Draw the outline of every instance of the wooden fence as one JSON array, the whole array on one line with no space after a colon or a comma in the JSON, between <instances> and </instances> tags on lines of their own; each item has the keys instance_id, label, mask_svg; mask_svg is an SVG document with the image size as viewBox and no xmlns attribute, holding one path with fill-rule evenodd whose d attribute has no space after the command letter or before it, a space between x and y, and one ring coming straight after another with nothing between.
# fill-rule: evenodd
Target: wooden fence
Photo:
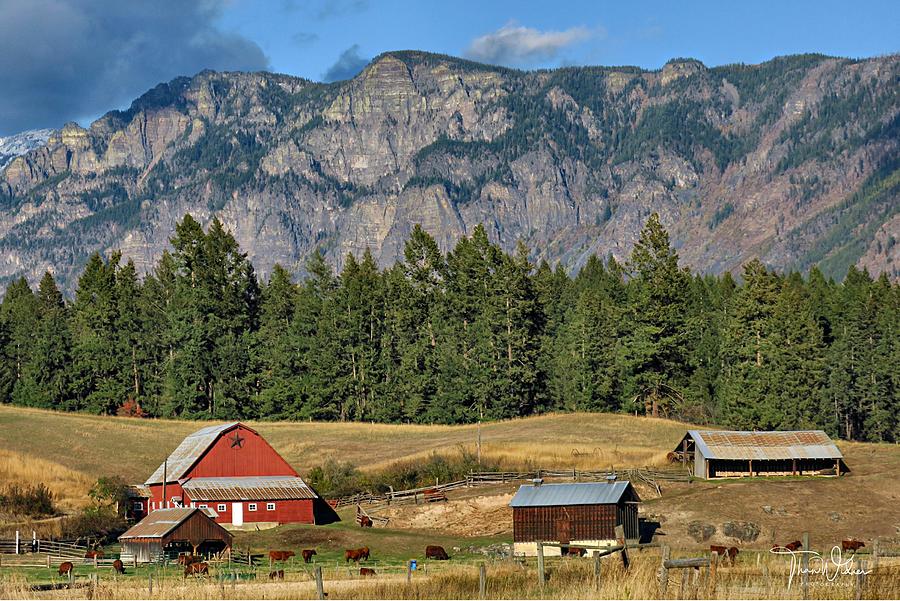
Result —
<instances>
[{"instance_id":1,"label":"wooden fence","mask_svg":"<svg viewBox=\"0 0 900 601\"><path fill-rule=\"evenodd\" d=\"M597 471L571 470L550 470L490 472L486 471L470 472L465 479L443 484L439 484L406 490L383 493L362 493L329 500L329 504L336 509L352 506L370 505L373 512L392 504L409 503L417 504L425 502L432 498L440 498L435 494L457 489L519 481L525 481L542 478L571 480L578 482L598 482L613 479L645 482L660 492L659 482L689 482L691 478L690 471L679 468L653 468L645 467L616 470Z\"/></svg>"}]
</instances>

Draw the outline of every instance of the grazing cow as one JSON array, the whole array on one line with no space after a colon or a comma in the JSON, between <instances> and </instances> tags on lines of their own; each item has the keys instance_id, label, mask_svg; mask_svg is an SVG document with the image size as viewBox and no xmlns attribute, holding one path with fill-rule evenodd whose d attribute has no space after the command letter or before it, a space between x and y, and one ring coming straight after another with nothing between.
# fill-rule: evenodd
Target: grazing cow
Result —
<instances>
[{"instance_id":1,"label":"grazing cow","mask_svg":"<svg viewBox=\"0 0 900 601\"><path fill-rule=\"evenodd\" d=\"M280 551L270 550L269 555L270 561L275 562L282 561L286 561L296 554L292 551Z\"/></svg>"},{"instance_id":2,"label":"grazing cow","mask_svg":"<svg viewBox=\"0 0 900 601\"><path fill-rule=\"evenodd\" d=\"M728 550L725 546L717 545L710 545L710 551L718 554L719 558L722 558L726 556Z\"/></svg>"},{"instance_id":3,"label":"grazing cow","mask_svg":"<svg viewBox=\"0 0 900 601\"><path fill-rule=\"evenodd\" d=\"M115 559L112 566L115 573L125 575L125 570L123 562L119 559Z\"/></svg>"},{"instance_id":4,"label":"grazing cow","mask_svg":"<svg viewBox=\"0 0 900 601\"><path fill-rule=\"evenodd\" d=\"M794 552L802 548L802 542L795 540L783 546L776 545L772 547L772 551L781 551L785 550Z\"/></svg>"},{"instance_id":5,"label":"grazing cow","mask_svg":"<svg viewBox=\"0 0 900 601\"><path fill-rule=\"evenodd\" d=\"M376 574L375 570L370 568L362 567L360 569L360 576L366 577L369 576L375 576Z\"/></svg>"},{"instance_id":6,"label":"grazing cow","mask_svg":"<svg viewBox=\"0 0 900 601\"><path fill-rule=\"evenodd\" d=\"M99 559L104 557L104 552L97 550L90 550L85 553L85 558L90 559Z\"/></svg>"},{"instance_id":7,"label":"grazing cow","mask_svg":"<svg viewBox=\"0 0 900 601\"><path fill-rule=\"evenodd\" d=\"M726 554L728 560L731 565L734 566L736 558L740 550L736 547L732 546L727 549Z\"/></svg>"},{"instance_id":8,"label":"grazing cow","mask_svg":"<svg viewBox=\"0 0 900 601\"><path fill-rule=\"evenodd\" d=\"M449 557L445 550L442 546L432 545L427 545L425 551L425 555L426 559L445 560L449 560Z\"/></svg>"},{"instance_id":9,"label":"grazing cow","mask_svg":"<svg viewBox=\"0 0 900 601\"><path fill-rule=\"evenodd\" d=\"M571 556L584 557L587 553L586 549L579 547L568 547L565 555Z\"/></svg>"},{"instance_id":10,"label":"grazing cow","mask_svg":"<svg viewBox=\"0 0 900 601\"><path fill-rule=\"evenodd\" d=\"M345 561L347 562L351 561L358 562L362 560L369 560L369 548L367 547L351 550L345 550Z\"/></svg>"},{"instance_id":11,"label":"grazing cow","mask_svg":"<svg viewBox=\"0 0 900 601\"><path fill-rule=\"evenodd\" d=\"M184 571L184 578L190 575L199 576L205 575L209 577L209 567L207 563L203 562L196 562L185 566Z\"/></svg>"},{"instance_id":12,"label":"grazing cow","mask_svg":"<svg viewBox=\"0 0 900 601\"><path fill-rule=\"evenodd\" d=\"M374 525L370 517L365 515L360 517L360 526L363 528L370 528Z\"/></svg>"},{"instance_id":13,"label":"grazing cow","mask_svg":"<svg viewBox=\"0 0 900 601\"><path fill-rule=\"evenodd\" d=\"M187 566L201 561L200 557L189 554L178 555L177 561L178 565Z\"/></svg>"},{"instance_id":14,"label":"grazing cow","mask_svg":"<svg viewBox=\"0 0 900 601\"><path fill-rule=\"evenodd\" d=\"M846 539L841 542L842 551L850 551L857 552L861 547L865 547L865 543L856 539Z\"/></svg>"},{"instance_id":15,"label":"grazing cow","mask_svg":"<svg viewBox=\"0 0 900 601\"><path fill-rule=\"evenodd\" d=\"M71 574L74 568L74 564L70 561L66 561L61 563L58 570L59 575L62 576Z\"/></svg>"},{"instance_id":16,"label":"grazing cow","mask_svg":"<svg viewBox=\"0 0 900 601\"><path fill-rule=\"evenodd\" d=\"M303 559L306 564L311 563L312 556L317 555L316 551L313 549L304 549L301 554Z\"/></svg>"},{"instance_id":17,"label":"grazing cow","mask_svg":"<svg viewBox=\"0 0 900 601\"><path fill-rule=\"evenodd\" d=\"M284 571L285 570L281 569L279 570L270 572L269 575L269 579L272 580L284 580Z\"/></svg>"}]
</instances>

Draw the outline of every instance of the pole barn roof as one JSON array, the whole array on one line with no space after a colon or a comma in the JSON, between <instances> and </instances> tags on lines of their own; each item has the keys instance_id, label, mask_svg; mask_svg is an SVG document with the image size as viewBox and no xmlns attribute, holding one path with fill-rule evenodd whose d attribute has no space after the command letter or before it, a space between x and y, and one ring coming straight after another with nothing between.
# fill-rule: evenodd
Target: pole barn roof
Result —
<instances>
[{"instance_id":1,"label":"pole barn roof","mask_svg":"<svg viewBox=\"0 0 900 601\"><path fill-rule=\"evenodd\" d=\"M817 430L805 431L719 431L689 430L684 439L692 439L700 453L707 459L742 460L834 459L843 459L840 451L824 431ZM675 450L681 451L681 442Z\"/></svg>"},{"instance_id":2,"label":"pole barn roof","mask_svg":"<svg viewBox=\"0 0 900 601\"><path fill-rule=\"evenodd\" d=\"M584 483L525 485L521 486L509 504L512 508L523 507L617 504L629 493L627 500L639 501L640 499L628 480L609 483Z\"/></svg>"},{"instance_id":3,"label":"pole barn roof","mask_svg":"<svg viewBox=\"0 0 900 601\"><path fill-rule=\"evenodd\" d=\"M184 507L178 508L161 509L154 511L119 537L119 540L133 540L160 539L164 545L168 540L182 538L194 541L198 544L206 540L222 540L230 547L234 536L218 524L199 508Z\"/></svg>"}]
</instances>

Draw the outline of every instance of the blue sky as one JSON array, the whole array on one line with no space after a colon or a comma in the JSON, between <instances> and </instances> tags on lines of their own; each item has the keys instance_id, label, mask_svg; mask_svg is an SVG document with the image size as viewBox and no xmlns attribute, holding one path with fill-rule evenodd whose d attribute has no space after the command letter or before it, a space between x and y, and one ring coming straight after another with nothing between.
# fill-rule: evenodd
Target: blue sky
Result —
<instances>
[{"instance_id":1,"label":"blue sky","mask_svg":"<svg viewBox=\"0 0 900 601\"><path fill-rule=\"evenodd\" d=\"M265 3L237 0L223 13L222 24L257 42L269 58L273 70L320 80L343 53L355 46L361 58L369 58L388 50L419 49L455 55L466 55L475 39L497 33L505 27L533 30L532 36L550 32L572 34L555 40L555 51L538 52L509 61L520 67L550 67L568 64L636 65L656 69L673 57L694 57L711 66L735 62L757 63L779 55L812 51L856 58L900 51L900 2L853 2L810 1L692 2L662 1L648 2L571 2L499 1L413 2L401 0L338 0L334 2L304 2L300 0L275 0ZM507 42L528 44L527 34Z\"/></svg>"},{"instance_id":2,"label":"blue sky","mask_svg":"<svg viewBox=\"0 0 900 601\"><path fill-rule=\"evenodd\" d=\"M758 63L783 54L813 52L857 58L900 51L900 9L897 0L817 1L663 1L629 2L460 0L442 3L405 0L0 0L0 136L40 127L59 127L71 119L85 124L110 109L127 107L134 98L159 83L208 68L215 70L271 70L321 81L351 77L371 58L388 50L415 49L466 57L485 62L529 69L567 65L632 65L657 69L672 57L693 57L711 66L735 62Z\"/></svg>"}]
</instances>

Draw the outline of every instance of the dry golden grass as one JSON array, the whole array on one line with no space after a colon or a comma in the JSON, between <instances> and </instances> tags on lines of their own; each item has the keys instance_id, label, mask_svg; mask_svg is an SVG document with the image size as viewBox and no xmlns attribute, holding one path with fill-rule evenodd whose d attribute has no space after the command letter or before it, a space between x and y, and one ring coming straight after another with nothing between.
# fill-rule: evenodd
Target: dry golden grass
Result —
<instances>
[{"instance_id":1,"label":"dry golden grass","mask_svg":"<svg viewBox=\"0 0 900 601\"><path fill-rule=\"evenodd\" d=\"M516 599L549 598L592 599L596 598L627 599L661 598L657 576L659 553L652 551L632 554L632 566L625 572L617 556L604 559L599 587L594 579L592 559L548 560L547 569L550 578L541 590L533 560L526 565L508 561L487 564L486 599ZM307 573L293 572L282 582L255 581L237 584L182 579L176 576L155 581L153 595L149 593L144 577L114 579L102 574L100 584L91 594L94 598L123 599L315 599L315 584ZM382 573L371 579L350 578L341 570L327 570L325 576L325 589L331 599L475 599L480 597L478 569L475 565L453 565L423 573L417 572L409 584L402 572ZM664 598L763 599L784 599L801 598L801 588L796 580L788 589L788 564L786 558L762 555L758 564L753 560L740 560L736 567L719 567L714 589L702 574L691 569L669 571L669 583ZM10 599L50 598L59 599L84 598L90 592L84 588L41 593L32 591L20 574L0 578L0 597ZM868 576L861 587L861 598L896 598L900 590L900 572L896 565L885 564ZM810 599L838 599L855 598L857 583L856 576L839 576L829 583L814 574L810 579Z\"/></svg>"},{"instance_id":2,"label":"dry golden grass","mask_svg":"<svg viewBox=\"0 0 900 601\"><path fill-rule=\"evenodd\" d=\"M54 502L64 509L70 509L85 505L89 502L88 492L94 480L89 476L68 466L57 462L8 449L0 449L0 485L15 484L22 486L32 486L41 483L46 484L54 496Z\"/></svg>"},{"instance_id":3,"label":"dry golden grass","mask_svg":"<svg viewBox=\"0 0 900 601\"><path fill-rule=\"evenodd\" d=\"M183 437L209 423L172 420L149 420L61 413L0 405L0 449L55 463L65 464L93 479L102 475L118 474L131 481L143 481L179 443ZM602 469L609 466L630 467L659 463L685 432L686 425L672 421L623 415L622 414L557 414L483 424L481 428L482 447L485 458L500 459L509 467ZM454 453L461 446L474 450L477 430L476 425L448 426L305 422L250 422L301 474L331 457L355 463L364 469L378 470L398 461L433 453Z\"/></svg>"}]
</instances>

